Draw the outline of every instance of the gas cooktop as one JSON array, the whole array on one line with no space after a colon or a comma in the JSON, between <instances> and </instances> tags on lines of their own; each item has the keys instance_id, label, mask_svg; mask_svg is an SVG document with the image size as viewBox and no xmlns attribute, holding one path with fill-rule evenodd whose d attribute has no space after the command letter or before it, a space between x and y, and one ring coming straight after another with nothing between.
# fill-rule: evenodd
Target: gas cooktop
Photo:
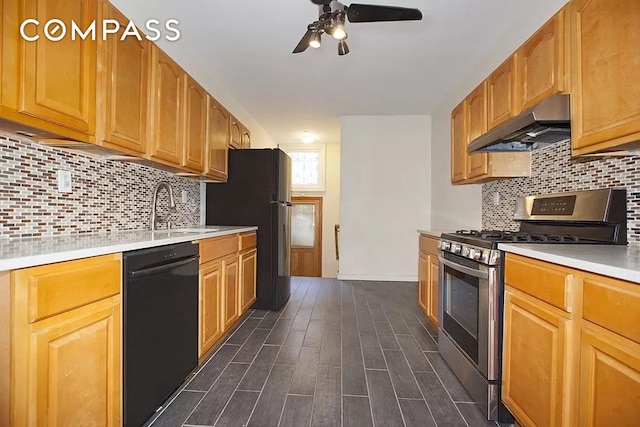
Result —
<instances>
[{"instance_id":1,"label":"gas cooktop","mask_svg":"<svg viewBox=\"0 0 640 427\"><path fill-rule=\"evenodd\" d=\"M576 235L568 234L537 233L524 231L494 230L459 230L454 233L449 234L449 236L457 236L488 241L496 243L513 242L540 243L587 243L592 244L601 242L597 240L581 237Z\"/></svg>"}]
</instances>

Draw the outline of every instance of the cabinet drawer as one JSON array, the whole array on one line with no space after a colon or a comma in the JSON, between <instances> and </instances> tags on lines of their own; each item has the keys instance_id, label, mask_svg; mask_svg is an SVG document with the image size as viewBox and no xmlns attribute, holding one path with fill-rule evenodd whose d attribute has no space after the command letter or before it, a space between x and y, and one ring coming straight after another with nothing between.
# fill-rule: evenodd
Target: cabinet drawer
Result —
<instances>
[{"instance_id":1,"label":"cabinet drawer","mask_svg":"<svg viewBox=\"0 0 640 427\"><path fill-rule=\"evenodd\" d=\"M573 312L574 276L570 270L554 266L551 264L508 253L506 257L505 276L505 283L510 286L537 298L554 306L570 313Z\"/></svg>"},{"instance_id":2,"label":"cabinet drawer","mask_svg":"<svg viewBox=\"0 0 640 427\"><path fill-rule=\"evenodd\" d=\"M636 342L640 344L640 289L639 285L599 276L589 276L584 277L583 294L583 318Z\"/></svg>"},{"instance_id":3,"label":"cabinet drawer","mask_svg":"<svg viewBox=\"0 0 640 427\"><path fill-rule=\"evenodd\" d=\"M242 251L251 248L256 247L257 243L257 237L255 232L250 232L252 233L241 234L239 238L240 242L239 243L239 250Z\"/></svg>"},{"instance_id":4,"label":"cabinet drawer","mask_svg":"<svg viewBox=\"0 0 640 427\"><path fill-rule=\"evenodd\" d=\"M28 299L28 321L31 323L120 293L122 279L121 254L112 254L103 256L41 266L13 271L12 278L15 287L20 288L17 293L26 294Z\"/></svg>"},{"instance_id":5,"label":"cabinet drawer","mask_svg":"<svg viewBox=\"0 0 640 427\"><path fill-rule=\"evenodd\" d=\"M210 261L238 251L238 234L199 241L200 265Z\"/></svg>"},{"instance_id":6,"label":"cabinet drawer","mask_svg":"<svg viewBox=\"0 0 640 427\"><path fill-rule=\"evenodd\" d=\"M419 247L420 251L435 254L437 255L439 253L439 249L437 247L438 238L424 235L421 234L419 238Z\"/></svg>"}]
</instances>

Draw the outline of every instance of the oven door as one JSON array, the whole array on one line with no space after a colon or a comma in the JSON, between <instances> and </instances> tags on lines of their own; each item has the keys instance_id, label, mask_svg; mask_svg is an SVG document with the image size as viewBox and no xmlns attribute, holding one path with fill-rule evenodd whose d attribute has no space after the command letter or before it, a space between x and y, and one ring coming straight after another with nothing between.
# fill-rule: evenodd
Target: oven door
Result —
<instances>
[{"instance_id":1,"label":"oven door","mask_svg":"<svg viewBox=\"0 0 640 427\"><path fill-rule=\"evenodd\" d=\"M496 290L497 267L490 267L468 259L449 253L439 256L440 265L441 295L442 300L441 309L441 328L464 354L489 381L498 379L498 344L497 339L498 335L496 317L498 310Z\"/></svg>"}]
</instances>

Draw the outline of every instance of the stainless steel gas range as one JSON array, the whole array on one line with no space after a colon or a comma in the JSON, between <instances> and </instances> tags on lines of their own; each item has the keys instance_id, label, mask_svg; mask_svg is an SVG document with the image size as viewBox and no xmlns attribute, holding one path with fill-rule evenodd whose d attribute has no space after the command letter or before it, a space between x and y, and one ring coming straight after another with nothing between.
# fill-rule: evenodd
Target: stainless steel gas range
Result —
<instances>
[{"instance_id":1,"label":"stainless steel gas range","mask_svg":"<svg viewBox=\"0 0 640 427\"><path fill-rule=\"evenodd\" d=\"M501 380L504 273L503 268L504 256L498 249L499 243L616 244L627 244L626 213L626 190L606 189L525 197L518 199L514 218L520 222L520 231L460 231L442 234L438 245L440 250L440 327L438 339L439 351L470 394L489 419L504 422L514 421L511 415L501 403Z\"/></svg>"}]
</instances>

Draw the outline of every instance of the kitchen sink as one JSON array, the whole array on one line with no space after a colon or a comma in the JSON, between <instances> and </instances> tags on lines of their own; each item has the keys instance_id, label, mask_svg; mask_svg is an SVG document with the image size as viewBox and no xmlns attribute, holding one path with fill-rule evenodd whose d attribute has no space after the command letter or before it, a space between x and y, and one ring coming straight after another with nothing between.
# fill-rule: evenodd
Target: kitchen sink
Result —
<instances>
[{"instance_id":1,"label":"kitchen sink","mask_svg":"<svg viewBox=\"0 0 640 427\"><path fill-rule=\"evenodd\" d=\"M167 229L155 230L154 233L160 235L174 235L176 236L183 235L201 234L215 232L222 230L219 228L174 228L172 229Z\"/></svg>"}]
</instances>

